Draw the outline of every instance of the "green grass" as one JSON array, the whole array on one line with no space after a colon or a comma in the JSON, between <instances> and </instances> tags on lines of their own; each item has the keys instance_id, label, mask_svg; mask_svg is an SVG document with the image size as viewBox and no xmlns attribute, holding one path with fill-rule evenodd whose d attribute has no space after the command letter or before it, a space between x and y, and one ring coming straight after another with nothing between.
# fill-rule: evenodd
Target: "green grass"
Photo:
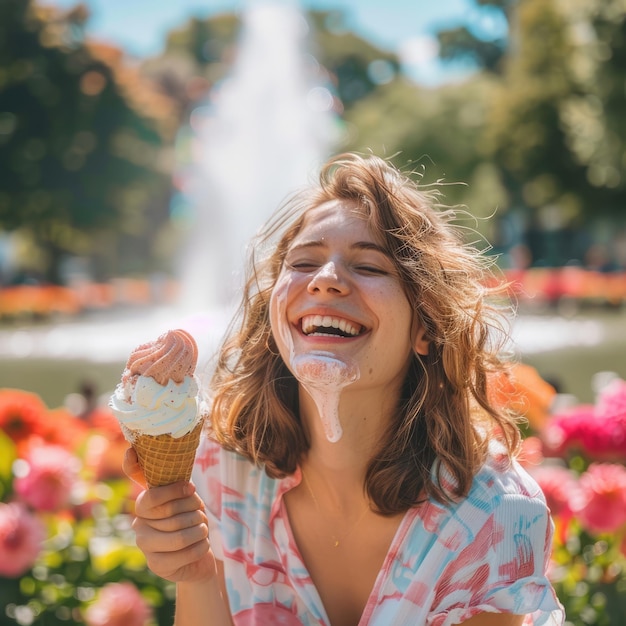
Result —
<instances>
[{"instance_id":1,"label":"green grass","mask_svg":"<svg viewBox=\"0 0 626 626\"><path fill-rule=\"evenodd\" d=\"M96 363L84 361L41 359L14 359L12 360L0 360L0 387L16 388L37 393L50 408L55 408L61 405L68 394L80 391L81 385L87 382L94 386L97 394L109 394L119 381L125 363Z\"/></svg>"}]
</instances>

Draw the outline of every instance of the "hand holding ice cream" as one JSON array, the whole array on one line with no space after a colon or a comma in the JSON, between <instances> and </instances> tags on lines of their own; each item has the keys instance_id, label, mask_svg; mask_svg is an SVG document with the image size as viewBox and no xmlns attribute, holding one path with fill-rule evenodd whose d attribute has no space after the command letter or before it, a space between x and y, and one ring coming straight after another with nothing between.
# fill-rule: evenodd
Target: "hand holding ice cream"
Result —
<instances>
[{"instance_id":1,"label":"hand holding ice cream","mask_svg":"<svg viewBox=\"0 0 626 626\"><path fill-rule=\"evenodd\" d=\"M172 483L178 480L189 480L203 421L198 409L198 386L194 375L198 356L197 346L190 334L183 330L177 329L165 333L152 342L140 345L131 354L122 375L122 379L109 402L126 438L136 451L148 485L152 487Z\"/></svg>"}]
</instances>

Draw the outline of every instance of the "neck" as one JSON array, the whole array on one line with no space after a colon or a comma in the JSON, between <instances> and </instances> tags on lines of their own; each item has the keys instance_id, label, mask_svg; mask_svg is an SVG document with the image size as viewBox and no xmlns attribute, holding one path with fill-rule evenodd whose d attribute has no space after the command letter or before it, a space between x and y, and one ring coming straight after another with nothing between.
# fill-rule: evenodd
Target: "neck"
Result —
<instances>
[{"instance_id":1,"label":"neck","mask_svg":"<svg viewBox=\"0 0 626 626\"><path fill-rule=\"evenodd\" d=\"M379 428L374 426L375 420L344 414L340 417L343 433L337 442L330 442L326 436L322 421L317 410L304 411L303 419L308 431L311 444L307 455L302 462L302 469L318 499L320 506L343 510L356 508L361 509L365 498L363 489L367 465L377 449L380 438Z\"/></svg>"},{"instance_id":2,"label":"neck","mask_svg":"<svg viewBox=\"0 0 626 626\"><path fill-rule=\"evenodd\" d=\"M350 467L347 463L340 469L328 461L324 455L318 455L312 449L301 464L302 484L306 489L319 510L324 511L326 516L335 516L353 519L356 513L369 507L369 500L365 493L364 485L365 479L365 464L354 464Z\"/></svg>"},{"instance_id":3,"label":"neck","mask_svg":"<svg viewBox=\"0 0 626 626\"><path fill-rule=\"evenodd\" d=\"M346 388L340 392L301 388L299 404L300 415L311 442L311 449L321 451L320 455L329 464L341 469L360 461L365 466L367 461L376 450L397 403L382 394L365 391L353 392ZM333 436L338 432L339 437Z\"/></svg>"}]
</instances>

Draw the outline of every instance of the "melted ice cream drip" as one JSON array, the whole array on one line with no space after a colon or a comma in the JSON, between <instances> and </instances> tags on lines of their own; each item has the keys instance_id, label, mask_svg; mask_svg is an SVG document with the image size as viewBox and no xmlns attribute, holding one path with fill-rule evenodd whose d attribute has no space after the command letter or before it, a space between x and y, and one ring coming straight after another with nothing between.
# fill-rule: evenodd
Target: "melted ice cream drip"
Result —
<instances>
[{"instance_id":1,"label":"melted ice cream drip","mask_svg":"<svg viewBox=\"0 0 626 626\"><path fill-rule=\"evenodd\" d=\"M272 296L277 302L278 330L284 343L289 349L289 366L294 375L310 395L315 403L327 440L333 443L339 441L343 434L339 413L339 402L342 389L357 380L360 375L358 365L350 360L325 351L315 351L296 355L292 337L286 315L286 301L291 280L284 278L276 283Z\"/></svg>"},{"instance_id":2,"label":"melted ice cream drip","mask_svg":"<svg viewBox=\"0 0 626 626\"><path fill-rule=\"evenodd\" d=\"M334 443L341 439L343 432L339 416L339 402L342 389L357 380L359 376L359 371L356 365L327 352L312 352L294 356L291 360L291 366L295 376L311 396L315 403L328 441Z\"/></svg>"}]
</instances>

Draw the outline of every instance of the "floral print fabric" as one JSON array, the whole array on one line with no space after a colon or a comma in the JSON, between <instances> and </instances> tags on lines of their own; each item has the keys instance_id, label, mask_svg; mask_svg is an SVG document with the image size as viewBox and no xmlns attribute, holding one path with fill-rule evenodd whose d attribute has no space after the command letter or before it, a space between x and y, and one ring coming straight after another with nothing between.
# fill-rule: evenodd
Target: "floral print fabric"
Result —
<instances>
[{"instance_id":1,"label":"floral print fabric","mask_svg":"<svg viewBox=\"0 0 626 626\"><path fill-rule=\"evenodd\" d=\"M408 625L451 626L482 612L526 614L525 626L558 626L564 623L564 613L545 574L551 545L552 525L543 495L534 481L515 462L512 466L493 454L476 476L467 498L446 506L431 500L405 513L359 622L359 626L399 626ZM197 453L193 480L207 507L211 544L217 558L223 561L231 611L236 626L268 625L302 626L328 626L329 620L293 538L282 496L301 482L301 472L280 480L272 479L241 456L225 450L205 436Z\"/></svg>"}]
</instances>

